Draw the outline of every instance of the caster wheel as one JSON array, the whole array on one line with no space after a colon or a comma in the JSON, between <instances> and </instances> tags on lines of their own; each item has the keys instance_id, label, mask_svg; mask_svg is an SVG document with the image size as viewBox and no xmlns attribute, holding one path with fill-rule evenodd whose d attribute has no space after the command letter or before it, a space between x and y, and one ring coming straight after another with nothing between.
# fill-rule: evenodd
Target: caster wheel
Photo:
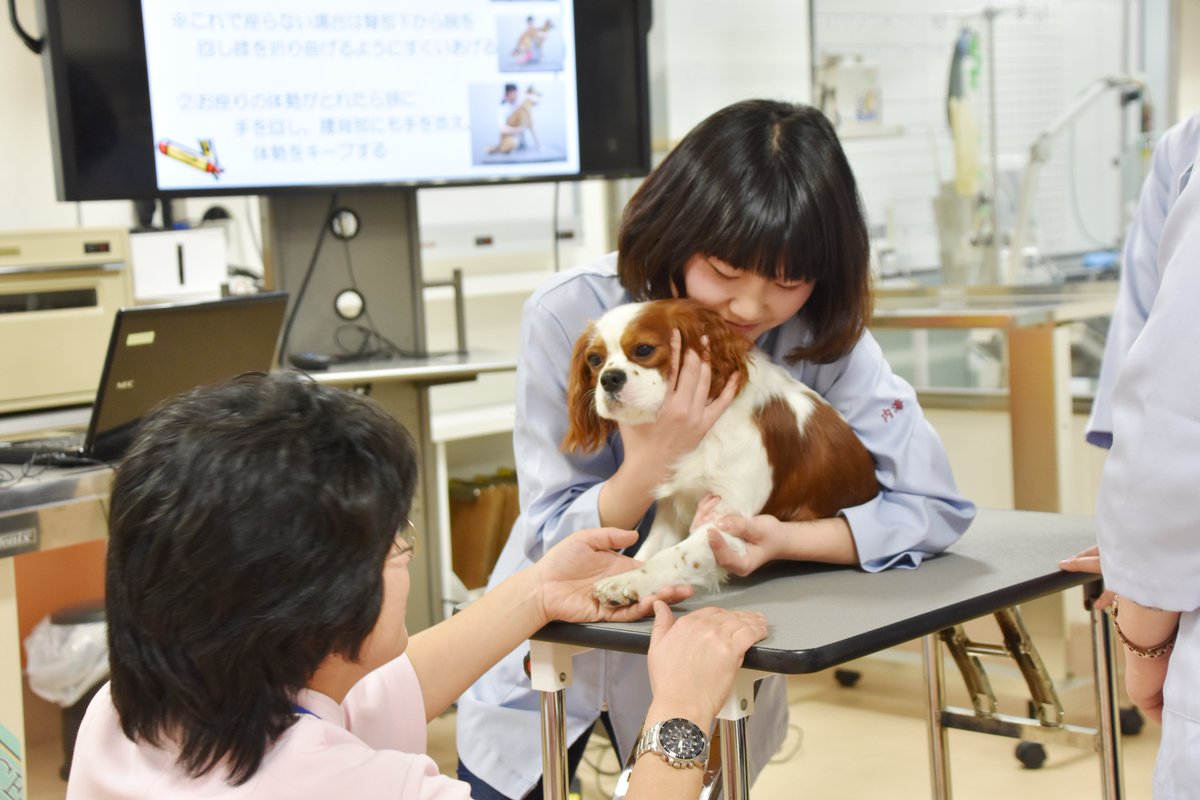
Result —
<instances>
[{"instance_id":1,"label":"caster wheel","mask_svg":"<svg viewBox=\"0 0 1200 800\"><path fill-rule=\"evenodd\" d=\"M1016 746L1015 755L1025 768L1030 769L1040 769L1046 761L1047 755L1043 745L1039 743L1031 742L1021 742Z\"/></svg>"},{"instance_id":2,"label":"caster wheel","mask_svg":"<svg viewBox=\"0 0 1200 800\"><path fill-rule=\"evenodd\" d=\"M849 688L855 686L861 677L861 673L859 671L847 669L836 669L834 675L835 679L839 685Z\"/></svg>"},{"instance_id":3,"label":"caster wheel","mask_svg":"<svg viewBox=\"0 0 1200 800\"><path fill-rule=\"evenodd\" d=\"M1137 707L1131 705L1131 707L1119 709L1119 727L1122 735L1133 736L1139 734L1144 726L1144 718Z\"/></svg>"}]
</instances>

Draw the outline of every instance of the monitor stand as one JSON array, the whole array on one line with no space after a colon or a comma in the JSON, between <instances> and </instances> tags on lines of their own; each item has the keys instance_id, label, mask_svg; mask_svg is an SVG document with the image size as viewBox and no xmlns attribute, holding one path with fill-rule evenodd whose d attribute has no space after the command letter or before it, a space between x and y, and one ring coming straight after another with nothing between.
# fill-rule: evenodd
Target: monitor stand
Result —
<instances>
[{"instance_id":1,"label":"monitor stand","mask_svg":"<svg viewBox=\"0 0 1200 800\"><path fill-rule=\"evenodd\" d=\"M286 353L347 354L362 340L361 329L370 328L409 355L426 353L416 192L415 188L314 194L301 193L263 198L265 276L269 287L288 291L291 322ZM430 386L441 381L434 375L397 377L384 361L362 361L362 369L310 371L317 380L370 396L409 430L415 444L421 477L409 516L429 546L419 548L413 565L407 624L412 633L426 628L443 618L441 541L449 539L439 531L436 452L431 433ZM338 316L334 301L348 288L356 288L363 299L365 316L350 322ZM341 209L353 211L353 217L334 213Z\"/></svg>"},{"instance_id":2,"label":"monitor stand","mask_svg":"<svg viewBox=\"0 0 1200 800\"><path fill-rule=\"evenodd\" d=\"M267 284L290 293L281 364L291 354L305 354L311 363L321 356L339 361L388 349L403 355L420 356L426 352L419 228L416 188L298 194L276 195L263 200L264 262ZM350 320L339 314L337 300L348 290L356 290L362 301L362 315Z\"/></svg>"}]
</instances>

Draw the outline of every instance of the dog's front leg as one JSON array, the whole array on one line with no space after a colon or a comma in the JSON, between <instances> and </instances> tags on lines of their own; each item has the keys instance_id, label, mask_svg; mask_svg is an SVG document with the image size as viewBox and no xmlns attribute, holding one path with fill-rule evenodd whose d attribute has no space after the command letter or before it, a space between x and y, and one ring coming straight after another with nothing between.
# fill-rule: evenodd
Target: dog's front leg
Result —
<instances>
[{"instance_id":1,"label":"dog's front leg","mask_svg":"<svg viewBox=\"0 0 1200 800\"><path fill-rule=\"evenodd\" d=\"M650 530L635 556L644 562L658 553L681 542L688 534L691 513L679 498L669 497L658 500L655 512L655 518Z\"/></svg>"},{"instance_id":2,"label":"dog's front leg","mask_svg":"<svg viewBox=\"0 0 1200 800\"><path fill-rule=\"evenodd\" d=\"M610 605L621 606L635 603L641 598L657 592L667 586L688 584L702 591L714 591L723 580L726 573L716 562L708 541L707 527L697 531L681 542L652 556L639 568L605 579L597 584L595 594L599 600Z\"/></svg>"},{"instance_id":3,"label":"dog's front leg","mask_svg":"<svg viewBox=\"0 0 1200 800\"><path fill-rule=\"evenodd\" d=\"M654 521L649 532L636 553L636 557L646 563L643 567L597 582L594 594L603 602L613 605L624 605L637 600L628 598L632 580L641 588L646 580L634 576L645 571L646 567L664 553L676 549L684 541L691 518L690 504L685 504L679 497L667 497L658 499ZM643 589L638 596L651 593ZM660 583L657 588L668 584Z\"/></svg>"}]
</instances>

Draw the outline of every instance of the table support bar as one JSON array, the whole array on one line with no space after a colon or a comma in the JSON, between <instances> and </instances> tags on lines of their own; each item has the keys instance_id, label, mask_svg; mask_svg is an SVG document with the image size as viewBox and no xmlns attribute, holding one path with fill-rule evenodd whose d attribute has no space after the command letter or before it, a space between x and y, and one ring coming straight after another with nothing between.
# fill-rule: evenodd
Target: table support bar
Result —
<instances>
[{"instance_id":1,"label":"table support bar","mask_svg":"<svg viewBox=\"0 0 1200 800\"><path fill-rule=\"evenodd\" d=\"M944 669L942 658L940 633L923 636L923 657L927 699L927 728L929 743L932 796L938 800L950 800L951 789L948 759L948 733L942 722L942 712L944 705Z\"/></svg>"},{"instance_id":2,"label":"table support bar","mask_svg":"<svg viewBox=\"0 0 1200 800\"><path fill-rule=\"evenodd\" d=\"M1105 800L1119 800L1123 795L1120 755L1119 719L1116 706L1115 665L1111 624L1104 613L1092 605L1102 588L1097 581L1085 588L1085 603L1091 615L1097 727L1089 728L1065 724L1062 703L1015 607L994 612L1004 637L1004 648L977 644L966 639L960 625L923 637L923 658L926 682L928 731L931 765L931 786L935 799L948 800L952 796L948 755L948 730L952 728L1045 743L1055 742L1094 750L1100 758L1102 795ZM995 655L1007 654L1018 664L1033 699L1035 718L1016 717L998 713L996 699L977 655ZM951 650L973 700L974 710L946 707L942 645Z\"/></svg>"},{"instance_id":3,"label":"table support bar","mask_svg":"<svg viewBox=\"0 0 1200 800\"><path fill-rule=\"evenodd\" d=\"M543 770L543 796L551 800L568 800L567 744L566 737L565 690L573 681L572 657L591 648L555 644L532 639L530 643L529 672L532 687L541 692L541 727Z\"/></svg>"},{"instance_id":4,"label":"table support bar","mask_svg":"<svg viewBox=\"0 0 1200 800\"><path fill-rule=\"evenodd\" d=\"M566 800L568 792L567 747L565 741L565 721L564 690L542 692L541 698L543 781L543 788L546 797L552 800Z\"/></svg>"},{"instance_id":5,"label":"table support bar","mask_svg":"<svg viewBox=\"0 0 1200 800\"><path fill-rule=\"evenodd\" d=\"M1116 655L1113 640L1112 624L1103 610L1094 608L1095 595L1102 587L1097 584L1090 584L1085 590L1085 602L1091 617L1093 662L1098 723L1102 789L1105 800L1116 800L1124 796L1123 775L1121 765L1121 744L1116 681Z\"/></svg>"},{"instance_id":6,"label":"table support bar","mask_svg":"<svg viewBox=\"0 0 1200 800\"><path fill-rule=\"evenodd\" d=\"M735 720L719 719L721 759L722 764L731 767L723 770L727 800L747 800L749 796L749 787L747 771L746 718L744 717Z\"/></svg>"}]
</instances>

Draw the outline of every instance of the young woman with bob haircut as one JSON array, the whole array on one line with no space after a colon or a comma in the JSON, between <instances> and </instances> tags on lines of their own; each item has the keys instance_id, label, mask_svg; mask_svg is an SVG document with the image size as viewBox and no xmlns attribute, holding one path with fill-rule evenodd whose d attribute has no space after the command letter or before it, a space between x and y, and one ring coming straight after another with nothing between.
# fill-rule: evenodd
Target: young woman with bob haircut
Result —
<instances>
[{"instance_id":1,"label":"young woman with bob haircut","mask_svg":"<svg viewBox=\"0 0 1200 800\"><path fill-rule=\"evenodd\" d=\"M912 386L894 374L867 328L872 309L868 235L855 180L832 126L815 107L768 100L746 100L717 111L688 133L641 185L624 210L616 253L551 278L528 299L522 316L514 441L523 510L492 574L494 584L534 563L574 529L607 524L648 533L654 512L652 492L679 456L693 449L735 394L731 385L706 407L712 374L700 353L681 353L673 389L654 423L623 426L597 453L568 455L559 448L567 429L566 386L573 345L588 323L618 304L685 296L712 310L833 405L848 420L875 460L880 493L874 500L819 521L786 522L767 516L723 521L722 528L746 540L747 554L740 557L714 539L715 557L729 571L742 576L777 558L859 565L865 571L912 567L956 541L974 518L974 505L958 493L942 443L923 415ZM517 648L473 686L459 701L459 773L478 799L540 797L536 737L539 722L537 698L521 670L522 648ZM573 772L597 718L603 718L621 758L631 753L651 699L644 658L594 650L575 657L575 681L567 691L569 766ZM748 728L751 769L756 775L787 734L787 704L783 680L764 680Z\"/></svg>"}]
</instances>

